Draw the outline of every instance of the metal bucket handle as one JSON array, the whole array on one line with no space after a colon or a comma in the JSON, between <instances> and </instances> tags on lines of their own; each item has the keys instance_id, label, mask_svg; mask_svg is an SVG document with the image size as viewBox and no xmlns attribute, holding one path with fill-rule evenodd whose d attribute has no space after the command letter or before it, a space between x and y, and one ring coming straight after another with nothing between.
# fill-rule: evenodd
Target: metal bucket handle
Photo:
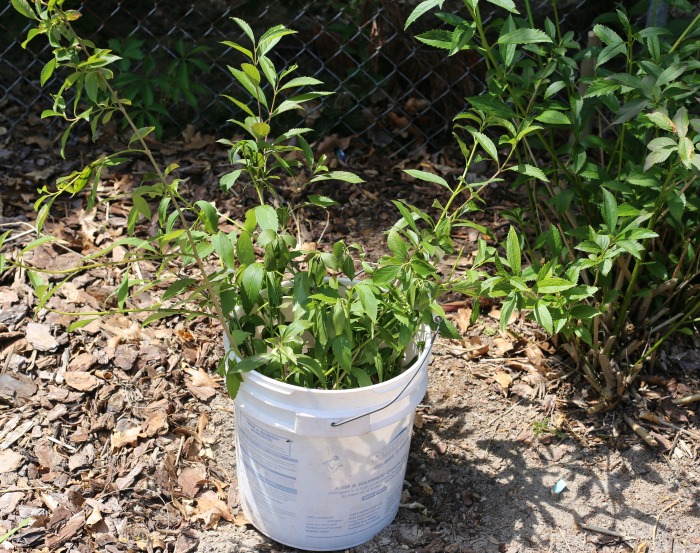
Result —
<instances>
[{"instance_id":1,"label":"metal bucket handle","mask_svg":"<svg viewBox=\"0 0 700 553\"><path fill-rule=\"evenodd\" d=\"M410 379L394 399L393 399L384 405L364 414L358 415L357 416L340 421L335 421L330 423L331 427L338 427L381 411L389 407L401 398L404 392L408 389L412 382L419 373L421 371L416 371ZM431 336L431 340L430 345L434 344L437 334L439 333L440 327L443 321L442 317L437 316L433 319L437 326Z\"/></svg>"}]
</instances>

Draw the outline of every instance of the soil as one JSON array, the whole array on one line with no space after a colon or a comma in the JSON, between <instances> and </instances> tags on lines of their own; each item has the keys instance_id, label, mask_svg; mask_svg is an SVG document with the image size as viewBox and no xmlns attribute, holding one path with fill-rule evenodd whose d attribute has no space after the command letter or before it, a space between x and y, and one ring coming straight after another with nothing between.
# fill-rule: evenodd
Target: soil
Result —
<instances>
[{"instance_id":1,"label":"soil","mask_svg":"<svg viewBox=\"0 0 700 553\"><path fill-rule=\"evenodd\" d=\"M143 329L141 314L108 317L69 334L66 329L76 318L62 313L108 306L122 276L118 266L89 270L33 315L36 300L24 270L11 271L0 282L0 549L10 551L44 551L293 552L256 532L241 513L236 488L232 404L212 370L223 352L218 328L203 320L170 319ZM638 387L633 398L613 412L588 418L584 412L591 398L582 380L548 339L523 318L514 318L507 334L498 332L498 305L486 306L476 324L469 323L470 305L454 297L450 316L462 332L462 340L438 340L431 365L429 391L418 409L401 507L395 520L370 542L351 549L355 553L390 553L398 551L462 553L573 552L700 553L700 435L697 402L672 411L665 399L699 391L700 356L684 344L669 344L664 365ZM382 231L395 217L388 198L402 197L417 205L429 205L440 192L402 177L401 167L430 167L445 176L459 166L451 152L417 153L399 164L375 157L358 145L350 167L366 177L365 186L316 188L342 202L327 229L319 214L305 213L299 229L306 241L342 239L363 244L372 260L384 251ZM35 186L76 167L73 161L58 164L37 122L1 144L1 223L11 229L15 251L35 236L19 236L30 227ZM79 201L62 206L66 216L47 222L48 230L69 246L37 248L30 261L37 267L61 267L123 236L127 210L117 204L108 215L101 207L94 216L80 211ZM215 199L235 217L253 202L245 191L222 197L217 191L218 176L226 169L225 153L208 137L189 132L179 143L157 146L159 155L181 164L182 194ZM674 429L642 422L658 441L655 449L644 443L623 418L636 419L642 407L673 415ZM137 161L103 177L100 195L127 193L146 168ZM497 211L518 203L508 190L493 188L479 221L502 233L506 228ZM69 143L73 147L95 156L94 145ZM467 232L458 238L469 250L475 237ZM141 269L147 277L156 269L144 263ZM146 292L134 301L146 304L151 299ZM2 535L22 525L26 524L3 542Z\"/></svg>"}]
</instances>

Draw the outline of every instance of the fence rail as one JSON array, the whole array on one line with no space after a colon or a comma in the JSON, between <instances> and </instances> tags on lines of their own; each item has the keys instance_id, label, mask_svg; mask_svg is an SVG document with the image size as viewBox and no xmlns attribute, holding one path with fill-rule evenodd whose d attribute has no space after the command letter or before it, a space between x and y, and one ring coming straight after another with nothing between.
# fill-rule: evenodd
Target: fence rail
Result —
<instances>
[{"instance_id":1,"label":"fence rail","mask_svg":"<svg viewBox=\"0 0 700 553\"><path fill-rule=\"evenodd\" d=\"M249 1L200 0L196 2L106 0L99 2L83 2L79 9L84 16L75 24L100 44L107 44L124 56L120 74L122 88L140 100L134 105L145 123L150 117L166 130L181 130L188 122L207 132L220 132L232 114L230 104L221 100L221 94L237 95L237 85L226 66L241 63L235 52L220 44L222 40L245 41L231 17L236 16L248 21L258 33L272 25L283 23L299 32L291 38L284 39L278 50L279 64L299 64L301 74L314 76L325 82L325 89L337 92L310 108L302 122L316 129L317 136L359 137L372 147L393 155L404 154L426 143L440 143L453 118L464 106L464 97L484 92L483 60L470 51L450 57L413 39L421 24L430 26L432 17L405 32L402 25L417 0L359 0L352 2L270 2L268 6ZM6 1L0 12L0 131L11 132L27 115L36 115L51 102L49 91L57 89L57 82L50 82L43 90L38 81L40 70L52 54L43 41L35 38L24 51L20 46L29 26ZM567 7L562 20L592 1L559 1ZM542 16L551 10L551 0L534 0L535 11Z\"/></svg>"}]
</instances>

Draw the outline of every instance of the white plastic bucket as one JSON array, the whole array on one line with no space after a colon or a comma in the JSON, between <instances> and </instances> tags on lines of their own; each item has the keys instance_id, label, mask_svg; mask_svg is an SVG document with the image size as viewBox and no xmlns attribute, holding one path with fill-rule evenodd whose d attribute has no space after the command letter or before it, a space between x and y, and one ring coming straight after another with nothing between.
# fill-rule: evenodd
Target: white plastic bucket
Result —
<instances>
[{"instance_id":1,"label":"white plastic bucket","mask_svg":"<svg viewBox=\"0 0 700 553\"><path fill-rule=\"evenodd\" d=\"M400 375L384 383L358 389L331 391L300 388L271 379L254 371L246 373L234 403L235 409L239 495L244 513L259 531L278 542L296 548L317 551L344 549L366 542L388 525L397 513L402 492L416 407L426 393L432 337L428 330L416 339L425 341L425 347L417 360Z\"/></svg>"}]
</instances>

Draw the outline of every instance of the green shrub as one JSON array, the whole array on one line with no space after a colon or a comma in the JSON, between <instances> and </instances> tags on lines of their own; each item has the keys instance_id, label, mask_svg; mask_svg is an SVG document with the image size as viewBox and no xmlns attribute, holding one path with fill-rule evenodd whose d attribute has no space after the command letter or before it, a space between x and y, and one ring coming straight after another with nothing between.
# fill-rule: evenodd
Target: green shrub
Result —
<instances>
[{"instance_id":1,"label":"green shrub","mask_svg":"<svg viewBox=\"0 0 700 553\"><path fill-rule=\"evenodd\" d=\"M510 229L503 258L498 249L481 240L476 265L494 262L496 270L482 285L478 295L503 299L502 327L515 309L525 309L547 332L560 336L601 400L592 411L613 407L639 373L645 360L673 333L688 330L700 312L699 253L700 124L697 99L700 92L700 15L688 20L678 36L662 26L639 29L621 9L605 18L607 25L595 24L589 44L581 44L572 32L562 32L553 0L554 19L546 19L541 29L535 25L529 0L525 0L526 15L520 14L512 0L485 0L500 9L501 17L484 24L479 0L464 0L464 13L436 12L443 27L417 36L417 40L452 53L473 48L486 58L488 93L468 99L469 109L456 117L456 136L469 165L478 160L468 152L468 144L480 144L483 157L501 166L504 155L510 157L511 185L527 196L527 206L506 212L520 232ZM443 5L441 0L427 0L418 5L407 21L407 27L417 18ZM521 267L521 252L529 263Z\"/></svg>"}]
</instances>

